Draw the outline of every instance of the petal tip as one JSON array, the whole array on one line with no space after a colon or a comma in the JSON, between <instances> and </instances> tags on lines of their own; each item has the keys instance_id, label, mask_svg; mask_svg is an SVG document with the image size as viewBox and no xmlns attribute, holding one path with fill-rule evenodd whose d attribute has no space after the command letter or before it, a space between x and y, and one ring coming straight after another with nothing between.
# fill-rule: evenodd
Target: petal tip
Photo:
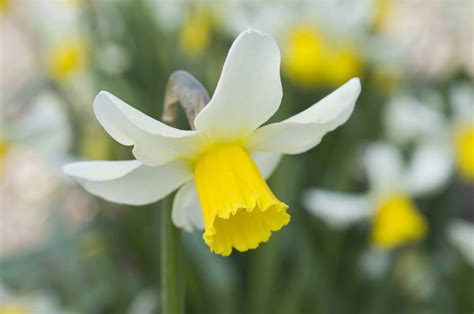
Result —
<instances>
[{"instance_id":1,"label":"petal tip","mask_svg":"<svg viewBox=\"0 0 474 314\"><path fill-rule=\"evenodd\" d=\"M248 28L239 35L244 36L248 36L253 35L263 37L267 37L273 39L272 36L271 36L267 33L258 29L257 29L250 27Z\"/></svg>"},{"instance_id":2,"label":"petal tip","mask_svg":"<svg viewBox=\"0 0 474 314\"><path fill-rule=\"evenodd\" d=\"M106 97L110 95L111 95L108 91L102 90L100 92L99 90L99 94L98 92L94 99L94 105L96 104L98 100L104 97Z\"/></svg>"},{"instance_id":3,"label":"petal tip","mask_svg":"<svg viewBox=\"0 0 474 314\"><path fill-rule=\"evenodd\" d=\"M356 77L355 77L351 79L345 84L350 85L348 84L352 85L355 91L360 92L361 90L361 83L360 78Z\"/></svg>"},{"instance_id":4,"label":"petal tip","mask_svg":"<svg viewBox=\"0 0 474 314\"><path fill-rule=\"evenodd\" d=\"M67 175L69 176L73 176L73 172L72 167L73 164L67 164L62 166L62 172Z\"/></svg>"}]
</instances>

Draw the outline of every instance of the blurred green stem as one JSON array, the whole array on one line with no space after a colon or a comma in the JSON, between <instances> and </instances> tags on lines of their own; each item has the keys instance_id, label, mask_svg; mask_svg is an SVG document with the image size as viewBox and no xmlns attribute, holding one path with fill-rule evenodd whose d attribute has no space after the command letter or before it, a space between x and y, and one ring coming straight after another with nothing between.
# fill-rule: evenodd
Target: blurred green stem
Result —
<instances>
[{"instance_id":1,"label":"blurred green stem","mask_svg":"<svg viewBox=\"0 0 474 314\"><path fill-rule=\"evenodd\" d=\"M160 219L161 241L161 295L162 313L167 314L180 314L184 313L184 296L183 281L182 260L181 237L181 233L179 229L175 227L171 219L172 202L173 196L172 194L161 201L161 215Z\"/></svg>"}]
</instances>

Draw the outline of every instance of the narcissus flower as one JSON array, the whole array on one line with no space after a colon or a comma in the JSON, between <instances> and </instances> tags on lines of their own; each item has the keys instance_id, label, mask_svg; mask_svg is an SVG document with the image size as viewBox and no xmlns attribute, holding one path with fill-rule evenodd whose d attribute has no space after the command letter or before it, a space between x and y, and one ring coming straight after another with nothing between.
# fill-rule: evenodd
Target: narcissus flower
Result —
<instances>
[{"instance_id":1,"label":"narcissus flower","mask_svg":"<svg viewBox=\"0 0 474 314\"><path fill-rule=\"evenodd\" d=\"M74 74L84 69L86 65L88 57L87 44L82 40L67 40L57 42L48 52L46 60L48 73L53 79L60 80L64 80L69 78Z\"/></svg>"},{"instance_id":2,"label":"narcissus flower","mask_svg":"<svg viewBox=\"0 0 474 314\"><path fill-rule=\"evenodd\" d=\"M398 97L389 105L386 116L388 135L393 139L401 143L420 140L429 141L438 146L438 150L444 151L438 158L442 156L445 158L444 164L449 165L456 165L459 175L464 181L474 182L474 88L469 84L464 85L460 84L451 89L450 96L451 116L446 118L444 113L433 106L409 96ZM436 173L438 170L433 167L432 171ZM452 173L456 167L451 167Z\"/></svg>"},{"instance_id":3,"label":"narcissus flower","mask_svg":"<svg viewBox=\"0 0 474 314\"><path fill-rule=\"evenodd\" d=\"M308 190L303 199L306 208L336 228L343 228L357 221L372 217L372 225L371 240L375 247L381 249L390 249L401 245L419 240L424 237L428 229L427 224L422 214L417 210L413 197L436 190L445 182L445 178L449 173L449 165L444 164L444 158L438 155L443 153L429 143L425 143L417 148L409 165L404 167L401 153L394 147L385 143L377 143L369 147L364 157L364 161L371 189L365 194L349 194L317 189ZM437 168L437 172L430 171L435 167Z\"/></svg>"},{"instance_id":4,"label":"narcissus flower","mask_svg":"<svg viewBox=\"0 0 474 314\"><path fill-rule=\"evenodd\" d=\"M349 1L303 1L297 6L290 6L285 2L260 3L254 6L243 6L231 1L220 6L223 26L234 34L237 30L241 30L243 25L250 25L263 28L275 37L282 50L282 74L303 89L309 89L323 85L330 86L339 86L351 78L363 75L365 65L369 60L367 45L367 27L369 23L369 8L373 7L372 3Z\"/></svg>"},{"instance_id":5,"label":"narcissus flower","mask_svg":"<svg viewBox=\"0 0 474 314\"><path fill-rule=\"evenodd\" d=\"M281 102L282 92L280 77L280 51L271 37L258 31L249 29L238 36L230 49L214 94L207 106L196 116L194 122L196 130L179 130L166 125L143 114L107 92L100 92L94 102L94 109L98 120L109 134L122 145L134 146L133 153L137 160L121 161L102 161L82 162L66 165L64 171L72 176L91 193L113 202L135 205L142 205L157 201L179 188L174 200L172 217L175 224L185 229L204 228L203 239L212 251L225 256L230 254L233 248L242 251L253 249L270 238L271 232L279 230L291 220L286 210L288 206L276 198L265 181L277 164L282 154L299 154L317 145L325 134L342 124L349 118L360 91L359 79L353 79L308 109L282 122L259 127L276 112Z\"/></svg>"},{"instance_id":6,"label":"narcissus flower","mask_svg":"<svg viewBox=\"0 0 474 314\"><path fill-rule=\"evenodd\" d=\"M196 11L190 13L185 20L179 35L181 51L188 57L196 57L205 52L209 45L211 37L212 16L210 12L200 11Z\"/></svg>"},{"instance_id":7,"label":"narcissus flower","mask_svg":"<svg viewBox=\"0 0 474 314\"><path fill-rule=\"evenodd\" d=\"M54 166L61 158L62 163L69 148L71 143L71 131L61 102L53 93L42 93L24 107L16 106L16 103L11 103L0 104L0 176L2 173L3 167L3 163L7 161L10 152L15 151L19 148L29 150L40 156ZM15 157L10 160L18 159Z\"/></svg>"},{"instance_id":8,"label":"narcissus flower","mask_svg":"<svg viewBox=\"0 0 474 314\"><path fill-rule=\"evenodd\" d=\"M333 43L325 36L321 32L318 28L308 25L292 26L285 43L284 63L284 68L291 79L306 86L313 86L319 83L326 83L336 85L341 84L351 77L361 74L362 70L362 61L357 50L353 44L348 42L344 43Z\"/></svg>"}]
</instances>

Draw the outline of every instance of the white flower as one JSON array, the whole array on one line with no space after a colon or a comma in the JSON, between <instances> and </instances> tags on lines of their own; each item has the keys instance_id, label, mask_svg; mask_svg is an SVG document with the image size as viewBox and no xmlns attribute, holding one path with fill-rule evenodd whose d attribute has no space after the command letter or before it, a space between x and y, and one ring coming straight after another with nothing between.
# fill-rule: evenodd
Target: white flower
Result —
<instances>
[{"instance_id":1,"label":"white flower","mask_svg":"<svg viewBox=\"0 0 474 314\"><path fill-rule=\"evenodd\" d=\"M302 112L281 122L259 127L277 111L282 97L282 88L279 75L280 63L279 49L271 37L256 30L249 29L239 35L231 47L224 65L221 76L211 101L195 118L196 131L177 130L143 114L107 92L100 92L95 99L94 108L98 120L110 135L121 144L134 147L133 153L137 160L80 162L64 166L64 171L73 177L91 193L113 202L136 205L148 204L159 200L179 188L173 204L173 220L176 225L188 229L205 226L204 240L214 252L224 255L229 255L234 247L242 252L255 247L269 239L271 232L279 229L289 222L289 216L286 212L287 206L274 196L263 179L271 173L282 154L299 154L317 145L325 134L342 124L349 118L360 91L359 79L353 79L319 102Z\"/></svg>"},{"instance_id":2,"label":"white flower","mask_svg":"<svg viewBox=\"0 0 474 314\"><path fill-rule=\"evenodd\" d=\"M8 157L8 151L15 146L20 146L36 152L48 161L55 162L64 157L70 147L72 136L71 129L64 111L60 100L52 93L46 92L40 94L28 104L22 106L18 103L10 102L0 104L0 146L4 146L5 150L0 149L0 160Z\"/></svg>"},{"instance_id":3,"label":"white flower","mask_svg":"<svg viewBox=\"0 0 474 314\"><path fill-rule=\"evenodd\" d=\"M396 98L390 104L386 113L386 124L389 137L400 143L405 143L409 141L429 141L442 153L431 158L444 158L445 167L456 165L461 176L468 181L474 181L474 136L474 88L470 85L461 84L451 89L450 94L451 116L447 119L441 110L407 95ZM440 173L436 167L432 167L431 172ZM429 167L432 163L428 163L424 166ZM450 167L451 171L456 168Z\"/></svg>"},{"instance_id":4,"label":"white flower","mask_svg":"<svg viewBox=\"0 0 474 314\"><path fill-rule=\"evenodd\" d=\"M364 194L357 194L341 193L318 189L312 189L306 192L303 198L304 205L312 213L322 218L334 228L344 228L360 220L372 218L373 224L371 237L374 245L382 249L394 247L404 243L413 241L423 237L426 232L427 226L423 216L417 211L412 199L417 196L435 190L445 182L445 177L449 170L444 163L444 158L432 158L442 153L437 150L437 146L433 146L428 143L418 146L414 153L409 164L405 165L400 152L394 147L386 143L371 144L364 156L364 162L369 182L369 191ZM437 167L439 173L432 173L432 167Z\"/></svg>"},{"instance_id":5,"label":"white flower","mask_svg":"<svg viewBox=\"0 0 474 314\"><path fill-rule=\"evenodd\" d=\"M364 57L366 44L359 44L365 39L368 16L368 3L356 2L318 1L320 2L306 2L296 6L286 3L260 3L244 5L238 2L234 3L225 3L222 9L227 28L233 33L242 30L243 25L265 29L273 35L282 48L282 73L300 86L308 88L323 84L324 85L337 86L347 81L349 78L363 74Z\"/></svg>"},{"instance_id":6,"label":"white flower","mask_svg":"<svg viewBox=\"0 0 474 314\"><path fill-rule=\"evenodd\" d=\"M447 232L448 232L448 237L452 245L457 248L462 255L470 265L474 267L474 224L470 222L459 220L455 220L449 224Z\"/></svg>"}]
</instances>

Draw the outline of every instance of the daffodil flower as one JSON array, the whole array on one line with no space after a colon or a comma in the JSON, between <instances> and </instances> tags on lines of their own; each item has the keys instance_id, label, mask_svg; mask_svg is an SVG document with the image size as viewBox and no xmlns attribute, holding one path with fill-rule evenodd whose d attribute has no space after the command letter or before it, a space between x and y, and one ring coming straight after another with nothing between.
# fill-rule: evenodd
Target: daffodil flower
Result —
<instances>
[{"instance_id":1,"label":"daffodil flower","mask_svg":"<svg viewBox=\"0 0 474 314\"><path fill-rule=\"evenodd\" d=\"M88 55L88 49L87 44L84 39L63 39L53 44L49 50L46 57L46 65L48 74L54 79L60 81L66 80L70 78L75 74L81 72L86 66Z\"/></svg>"},{"instance_id":2,"label":"daffodil flower","mask_svg":"<svg viewBox=\"0 0 474 314\"><path fill-rule=\"evenodd\" d=\"M320 85L338 86L352 77L361 75L366 61L366 49L359 48L368 46L359 44L366 36L366 32L369 22L370 9L374 4L367 2L307 1L295 6L289 6L285 3L260 4L256 6L242 6L235 3L225 4L223 10L225 25L232 32L242 29L242 25L250 25L264 28L274 35L282 49L282 74L290 79L294 83L303 88L310 88ZM350 37L344 36L350 33ZM347 11L351 12L349 17Z\"/></svg>"},{"instance_id":3,"label":"daffodil flower","mask_svg":"<svg viewBox=\"0 0 474 314\"><path fill-rule=\"evenodd\" d=\"M64 159L71 142L71 131L65 113L62 109L62 103L54 94L48 93L41 93L31 103L24 107L19 108L11 103L4 103L0 104L0 175L2 172L3 164L8 158L9 153L20 148L33 151L47 161L54 165L60 159ZM15 156L12 160L16 160Z\"/></svg>"},{"instance_id":4,"label":"daffodil flower","mask_svg":"<svg viewBox=\"0 0 474 314\"><path fill-rule=\"evenodd\" d=\"M474 89L469 85L458 85L450 91L451 116L448 118L438 109L414 98L409 96L401 96L395 99L389 105L386 116L387 131L390 138L401 143L412 141L430 141L433 145L437 145L442 154L435 158L445 158L444 164L449 165L456 165L460 176L467 181L474 181ZM432 172L438 172L438 168L432 168ZM456 167L451 167L453 173ZM446 180L450 177L446 175Z\"/></svg>"},{"instance_id":5,"label":"daffodil flower","mask_svg":"<svg viewBox=\"0 0 474 314\"><path fill-rule=\"evenodd\" d=\"M277 111L282 97L282 88L279 75L280 61L279 49L271 37L256 30L249 29L238 36L230 49L214 94L207 106L196 116L194 122L196 130L185 131L170 127L141 113L110 93L100 92L93 103L96 117L108 133L121 144L134 147L133 153L137 160L80 162L64 166L65 172L74 177L89 192L112 202L136 205L154 203L179 188L174 200L172 216L175 225L188 230L204 227L203 239L213 252L226 256L230 254L233 248L242 251L256 248L259 244L268 240L272 232L280 229L290 221L290 217L286 211L288 206L276 198L265 181L277 164L282 154L299 154L317 145L325 134L344 123L350 116L360 91L359 79L353 79L308 109L282 122L259 127Z\"/></svg>"},{"instance_id":6,"label":"daffodil flower","mask_svg":"<svg viewBox=\"0 0 474 314\"><path fill-rule=\"evenodd\" d=\"M211 12L199 11L195 11L189 13L183 24L182 28L179 35L181 51L187 56L191 58L202 55L208 47L211 39L212 16Z\"/></svg>"},{"instance_id":7,"label":"daffodil flower","mask_svg":"<svg viewBox=\"0 0 474 314\"><path fill-rule=\"evenodd\" d=\"M375 247L383 250L393 248L403 244L419 240L426 234L428 226L423 216L416 208L413 198L420 195L431 192L439 188L445 181L445 177L449 170L449 165L444 164L444 157L436 158L437 151L435 146L425 143L417 148L409 164L404 165L403 159L400 153L395 147L385 143L376 143L368 147L363 158L369 181L369 192L361 194L342 193L319 189L311 189L304 194L303 201L305 207L312 213L323 219L332 227L342 229L358 221L371 218L372 222L371 240ZM432 173L432 167L437 167L438 172Z\"/></svg>"},{"instance_id":8,"label":"daffodil flower","mask_svg":"<svg viewBox=\"0 0 474 314\"><path fill-rule=\"evenodd\" d=\"M151 4L155 18L161 30L172 35L177 37L179 45L180 51L184 56L190 59L194 59L203 55L209 47L212 39L212 30L214 26L219 23L218 14L216 14L217 5L212 6L197 4L190 7L186 2L170 2L152 1Z\"/></svg>"},{"instance_id":9,"label":"daffodil flower","mask_svg":"<svg viewBox=\"0 0 474 314\"><path fill-rule=\"evenodd\" d=\"M327 37L322 34L321 30L314 26L309 24L307 25L301 24L292 26L286 37L284 59L284 67L289 77L296 82L308 86L313 86L318 83L327 83L335 85L342 83L349 78L362 72L362 59L354 44L348 41L341 43L332 43Z\"/></svg>"}]
</instances>

